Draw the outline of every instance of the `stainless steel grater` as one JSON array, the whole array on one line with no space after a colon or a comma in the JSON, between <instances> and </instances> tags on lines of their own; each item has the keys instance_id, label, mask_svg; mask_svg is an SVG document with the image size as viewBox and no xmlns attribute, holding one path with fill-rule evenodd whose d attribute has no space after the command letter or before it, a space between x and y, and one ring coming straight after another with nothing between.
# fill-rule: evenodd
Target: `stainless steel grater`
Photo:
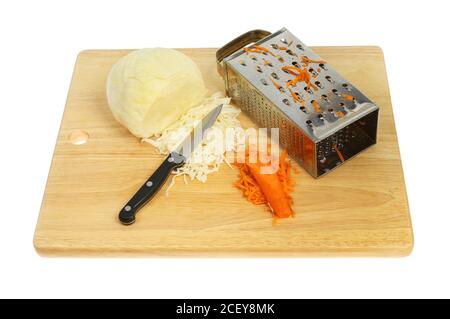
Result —
<instances>
[{"instance_id":1,"label":"stainless steel grater","mask_svg":"<svg viewBox=\"0 0 450 319\"><path fill-rule=\"evenodd\" d=\"M347 81L308 47L284 28L272 34L261 29L248 32L235 39L217 51L218 68L224 79L227 93L231 99L262 126L269 128L279 128L280 144L314 177L321 176L337 167L376 142L378 116L379 108L353 85Z\"/></svg>"}]
</instances>

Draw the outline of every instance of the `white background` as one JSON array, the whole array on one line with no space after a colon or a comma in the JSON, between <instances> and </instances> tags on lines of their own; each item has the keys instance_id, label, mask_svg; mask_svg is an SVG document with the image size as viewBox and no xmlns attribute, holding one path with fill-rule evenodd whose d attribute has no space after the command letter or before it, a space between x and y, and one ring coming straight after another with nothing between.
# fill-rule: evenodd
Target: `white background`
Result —
<instances>
[{"instance_id":1,"label":"white background","mask_svg":"<svg viewBox=\"0 0 450 319\"><path fill-rule=\"evenodd\" d=\"M449 297L450 273L449 145L450 115L449 94L449 10L445 5L449 1L247 1L77 1L0 1L0 128L1 132L0 221L0 297L158 297L162 298L229 297L270 297L290 298L309 297ZM286 259L44 259L35 253L32 243L33 234L76 56L83 49L160 47L219 47L243 32L257 28L275 31L285 26L309 45L380 45L384 50L415 235L415 248L408 258ZM135 274L127 280L120 279L123 272Z\"/></svg>"}]
</instances>

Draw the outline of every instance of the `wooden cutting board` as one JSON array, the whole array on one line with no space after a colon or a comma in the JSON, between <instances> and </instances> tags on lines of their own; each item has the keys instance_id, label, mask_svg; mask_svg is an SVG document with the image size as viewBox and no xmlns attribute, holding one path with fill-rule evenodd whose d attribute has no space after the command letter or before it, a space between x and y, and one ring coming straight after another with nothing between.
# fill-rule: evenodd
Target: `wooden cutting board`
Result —
<instances>
[{"instance_id":1,"label":"wooden cutting board","mask_svg":"<svg viewBox=\"0 0 450 319\"><path fill-rule=\"evenodd\" d=\"M152 146L141 142L115 121L108 107L105 95L105 82L110 67L130 50L90 50L81 52L78 56L40 212L34 239L35 248L39 254L47 256L345 256L404 256L412 252L413 236L401 163L382 51L377 47L315 47L318 53L380 106L379 143L323 178L316 180L301 169L294 194L295 218L281 220L274 227L269 213L265 207L251 205L232 184L237 178L237 171L223 165L218 173L210 175L206 184L195 181L185 185L180 178L166 198L163 190L139 212L137 222L131 226L123 226L118 222L117 215L119 210L158 166L163 159ZM216 71L215 49L181 49L197 63L211 92L224 89L223 81ZM81 145L72 144L83 134L89 137L86 143ZM255 125L243 114L241 118L244 126Z\"/></svg>"}]
</instances>

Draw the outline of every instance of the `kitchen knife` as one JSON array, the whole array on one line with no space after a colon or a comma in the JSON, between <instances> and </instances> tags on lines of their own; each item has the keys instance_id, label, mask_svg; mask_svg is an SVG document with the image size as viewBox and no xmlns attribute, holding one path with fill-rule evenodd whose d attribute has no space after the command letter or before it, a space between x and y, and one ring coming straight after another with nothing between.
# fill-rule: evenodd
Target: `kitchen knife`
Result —
<instances>
[{"instance_id":1,"label":"kitchen knife","mask_svg":"<svg viewBox=\"0 0 450 319\"><path fill-rule=\"evenodd\" d=\"M159 167L148 179L122 209L119 214L119 219L122 224L127 225L132 225L135 221L135 216L139 209L143 207L159 190L165 182L172 171L184 165L189 157L195 149L201 142L205 134L206 130L210 128L215 122L222 109L222 103L209 112L176 149L170 153L164 161Z\"/></svg>"}]
</instances>

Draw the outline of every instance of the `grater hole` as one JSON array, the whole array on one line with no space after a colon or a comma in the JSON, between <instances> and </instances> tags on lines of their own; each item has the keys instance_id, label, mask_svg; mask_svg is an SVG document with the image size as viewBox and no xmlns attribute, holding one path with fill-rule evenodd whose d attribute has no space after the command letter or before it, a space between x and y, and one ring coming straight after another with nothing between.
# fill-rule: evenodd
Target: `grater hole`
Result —
<instances>
[{"instance_id":1,"label":"grater hole","mask_svg":"<svg viewBox=\"0 0 450 319\"><path fill-rule=\"evenodd\" d=\"M268 85L268 82L263 78L260 80L263 85Z\"/></svg>"},{"instance_id":2,"label":"grater hole","mask_svg":"<svg viewBox=\"0 0 450 319\"><path fill-rule=\"evenodd\" d=\"M282 100L283 103L287 105L290 105L289 100L285 98L285 99Z\"/></svg>"},{"instance_id":3,"label":"grater hole","mask_svg":"<svg viewBox=\"0 0 450 319\"><path fill-rule=\"evenodd\" d=\"M286 53L292 56L294 56L295 55L293 51L289 49L285 51L287 52Z\"/></svg>"},{"instance_id":4,"label":"grater hole","mask_svg":"<svg viewBox=\"0 0 450 319\"><path fill-rule=\"evenodd\" d=\"M310 120L306 120L306 124L310 127L312 127L312 121Z\"/></svg>"},{"instance_id":5,"label":"grater hole","mask_svg":"<svg viewBox=\"0 0 450 319\"><path fill-rule=\"evenodd\" d=\"M312 77L317 77L318 73L312 68L308 68L310 69L308 71L314 76Z\"/></svg>"},{"instance_id":6,"label":"grater hole","mask_svg":"<svg viewBox=\"0 0 450 319\"><path fill-rule=\"evenodd\" d=\"M296 67L300 67L299 63L295 61L291 63L293 64L291 65L294 65Z\"/></svg>"},{"instance_id":7,"label":"grater hole","mask_svg":"<svg viewBox=\"0 0 450 319\"><path fill-rule=\"evenodd\" d=\"M315 81L315 85L318 87L322 89L324 88L320 81Z\"/></svg>"},{"instance_id":8,"label":"grater hole","mask_svg":"<svg viewBox=\"0 0 450 319\"><path fill-rule=\"evenodd\" d=\"M273 67L273 64L269 61L265 59L263 59L264 63L264 65L271 67Z\"/></svg>"},{"instance_id":9,"label":"grater hole","mask_svg":"<svg viewBox=\"0 0 450 319\"><path fill-rule=\"evenodd\" d=\"M300 110L305 113L307 113L306 108L305 106L300 106Z\"/></svg>"},{"instance_id":10,"label":"grater hole","mask_svg":"<svg viewBox=\"0 0 450 319\"><path fill-rule=\"evenodd\" d=\"M333 108L329 108L328 111L328 112L333 113L334 111L334 109Z\"/></svg>"},{"instance_id":11,"label":"grater hole","mask_svg":"<svg viewBox=\"0 0 450 319\"><path fill-rule=\"evenodd\" d=\"M304 51L304 47L300 44L297 44L296 47L300 50Z\"/></svg>"},{"instance_id":12,"label":"grater hole","mask_svg":"<svg viewBox=\"0 0 450 319\"><path fill-rule=\"evenodd\" d=\"M240 62L239 62L242 66L246 66L246 64L244 60L240 60Z\"/></svg>"},{"instance_id":13,"label":"grater hole","mask_svg":"<svg viewBox=\"0 0 450 319\"><path fill-rule=\"evenodd\" d=\"M251 58L253 61L257 61L257 58L255 56L251 56Z\"/></svg>"},{"instance_id":14,"label":"grater hole","mask_svg":"<svg viewBox=\"0 0 450 319\"><path fill-rule=\"evenodd\" d=\"M351 87L346 83L342 84L342 85L347 91L351 91Z\"/></svg>"},{"instance_id":15,"label":"grater hole","mask_svg":"<svg viewBox=\"0 0 450 319\"><path fill-rule=\"evenodd\" d=\"M324 70L328 70L328 68L324 65L326 64L320 63L319 66L321 68Z\"/></svg>"},{"instance_id":16,"label":"grater hole","mask_svg":"<svg viewBox=\"0 0 450 319\"><path fill-rule=\"evenodd\" d=\"M262 73L263 71L260 66L257 66L256 69L259 73Z\"/></svg>"},{"instance_id":17,"label":"grater hole","mask_svg":"<svg viewBox=\"0 0 450 319\"><path fill-rule=\"evenodd\" d=\"M325 75L325 79L329 82L332 83L335 81L331 78L332 77L328 75L326 77Z\"/></svg>"},{"instance_id":18,"label":"grater hole","mask_svg":"<svg viewBox=\"0 0 450 319\"><path fill-rule=\"evenodd\" d=\"M276 44L271 44L271 47L274 49L279 49L279 46Z\"/></svg>"},{"instance_id":19,"label":"grater hole","mask_svg":"<svg viewBox=\"0 0 450 319\"><path fill-rule=\"evenodd\" d=\"M312 90L306 86L305 88L304 86L304 90L309 93L312 94L313 94Z\"/></svg>"},{"instance_id":20,"label":"grater hole","mask_svg":"<svg viewBox=\"0 0 450 319\"><path fill-rule=\"evenodd\" d=\"M279 78L279 76L274 72L272 73L271 74L271 75L273 78L278 80Z\"/></svg>"},{"instance_id":21,"label":"grater hole","mask_svg":"<svg viewBox=\"0 0 450 319\"><path fill-rule=\"evenodd\" d=\"M338 95L338 90L336 89L332 89L332 92L336 95Z\"/></svg>"},{"instance_id":22,"label":"grater hole","mask_svg":"<svg viewBox=\"0 0 450 319\"><path fill-rule=\"evenodd\" d=\"M285 44L286 44L287 46L288 42L285 38L281 38L280 41Z\"/></svg>"},{"instance_id":23,"label":"grater hole","mask_svg":"<svg viewBox=\"0 0 450 319\"><path fill-rule=\"evenodd\" d=\"M322 114L318 114L318 118L320 121L324 121L324 118Z\"/></svg>"}]
</instances>

